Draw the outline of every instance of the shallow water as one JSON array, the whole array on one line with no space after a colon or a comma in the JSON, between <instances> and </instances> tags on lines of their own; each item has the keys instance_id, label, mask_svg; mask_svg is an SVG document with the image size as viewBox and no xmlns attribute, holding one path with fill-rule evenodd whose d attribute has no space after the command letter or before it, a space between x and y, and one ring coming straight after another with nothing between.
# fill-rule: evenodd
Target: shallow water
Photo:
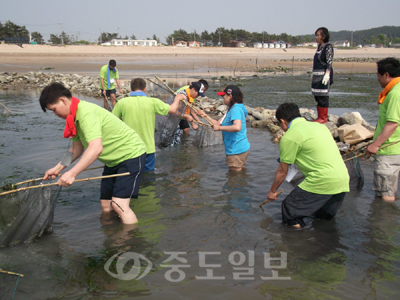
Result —
<instances>
[{"instance_id":1,"label":"shallow water","mask_svg":"<svg viewBox=\"0 0 400 300\"><path fill-rule=\"evenodd\" d=\"M179 146L157 152L156 172L145 176L141 186L139 199L131 201L140 222L136 227L124 226L115 221L105 225L100 223L99 181L77 183L61 191L55 211L54 233L40 237L35 243L0 249L0 269L25 274L18 282L15 299L119 299L123 298L174 299L394 299L400 290L398 283L400 272L399 223L399 203L384 203L374 198L372 187L372 164L366 160L361 162L365 177L365 185L362 191L348 194L338 215L331 221L316 221L310 226L296 231L281 224L280 202L293 189L293 185L285 182L281 187L284 191L277 201L264 205L261 210L258 205L264 201L278 165L276 159L279 155L278 146L270 142L270 134L264 130L247 128L251 150L245 171L236 175L227 171L223 145L199 149L190 145L194 133ZM68 146L68 141L61 138L64 122L51 113L42 113L37 101L37 91L10 91L0 92L0 101L17 114L9 117L0 117L0 185L38 177L59 161ZM248 81L242 89L249 105L276 108L276 103L304 97L296 94L295 83L289 85L294 89L286 91L291 97L271 95L264 89L279 90L273 77L261 86ZM373 125L377 121L376 94L365 90L366 96L355 95L341 103L358 103L358 97L371 99L362 105L364 117ZM0 274L0 299L10 299L17 280L16 276ZM125 267L123 272L137 270L140 274L126 274L120 279L115 278L105 270L106 263L117 253L108 271L117 275L118 263ZM101 170L84 171L79 178L101 176ZM276 259L287 254L287 266L276 260L268 265L267 254ZM252 85L254 94L267 95L262 103L250 93ZM180 258L167 262L171 255L164 252L173 252ZM185 265L178 271L169 274L172 266ZM313 107L312 97L308 95L308 104L301 107ZM345 106L338 105L330 111L343 111ZM100 105L101 101L83 97L79 97ZM150 272L139 280L133 279L144 275L149 265ZM349 111L358 110L359 106L350 106ZM282 279L269 279L274 275ZM349 92L346 88L337 92ZM207 275L214 279L203 279ZM133 268L134 263L141 268Z\"/></svg>"}]
</instances>

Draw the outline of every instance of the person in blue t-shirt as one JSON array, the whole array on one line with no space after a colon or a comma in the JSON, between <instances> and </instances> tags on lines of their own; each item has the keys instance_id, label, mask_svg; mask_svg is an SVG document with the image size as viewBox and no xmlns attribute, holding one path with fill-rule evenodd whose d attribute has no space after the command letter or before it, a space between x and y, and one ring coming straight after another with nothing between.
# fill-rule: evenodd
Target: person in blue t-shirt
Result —
<instances>
[{"instance_id":1,"label":"person in blue t-shirt","mask_svg":"<svg viewBox=\"0 0 400 300\"><path fill-rule=\"evenodd\" d=\"M248 115L247 110L243 104L243 95L240 89L234 85L228 85L223 92L218 92L218 96L223 96L224 104L228 106L228 111L220 120L214 121L213 128L216 131L223 131L223 139L225 147L226 159L226 163L230 170L235 171L241 171L245 166L249 152L250 144L247 139L246 116Z\"/></svg>"}]
</instances>

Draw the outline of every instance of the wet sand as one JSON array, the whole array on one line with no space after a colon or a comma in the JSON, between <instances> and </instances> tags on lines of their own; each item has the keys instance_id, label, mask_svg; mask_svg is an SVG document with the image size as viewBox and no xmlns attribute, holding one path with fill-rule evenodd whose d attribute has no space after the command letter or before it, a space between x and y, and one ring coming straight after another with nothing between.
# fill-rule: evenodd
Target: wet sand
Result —
<instances>
[{"instance_id":1,"label":"wet sand","mask_svg":"<svg viewBox=\"0 0 400 300\"><path fill-rule=\"evenodd\" d=\"M312 62L290 62L291 59L313 58L316 48L263 49L247 48L231 48L213 47L187 48L167 46L151 47L71 46L26 45L22 48L18 46L0 44L0 72L12 72L25 73L31 71L41 71L60 73L77 73L83 75L97 76L102 65L107 64L110 59L116 59L121 79L127 79L133 76L144 76L157 74L162 77L189 76L201 76L207 78L223 76L253 76L257 68L271 68L280 66L286 68L293 68L295 73L304 73L311 70ZM361 49L339 49L335 51L335 58L349 58L353 57L368 58L382 58L390 56L400 57L400 49L382 48L383 49L363 48ZM376 63L334 62L335 72L342 73L376 73Z\"/></svg>"}]
</instances>

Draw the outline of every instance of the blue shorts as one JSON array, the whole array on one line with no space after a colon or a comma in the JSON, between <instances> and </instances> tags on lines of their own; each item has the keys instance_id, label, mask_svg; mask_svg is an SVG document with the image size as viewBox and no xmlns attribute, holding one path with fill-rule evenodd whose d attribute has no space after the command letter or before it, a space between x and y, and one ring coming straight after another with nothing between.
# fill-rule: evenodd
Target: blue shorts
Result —
<instances>
[{"instance_id":1,"label":"blue shorts","mask_svg":"<svg viewBox=\"0 0 400 300\"><path fill-rule=\"evenodd\" d=\"M102 179L101 184L101 189L100 200L112 200L112 197L123 198L137 198L144 168L146 156L146 153L140 156L132 159L129 159L113 167L104 166L103 176L126 173L126 172L130 172L130 175L108 178Z\"/></svg>"},{"instance_id":2,"label":"blue shorts","mask_svg":"<svg viewBox=\"0 0 400 300\"><path fill-rule=\"evenodd\" d=\"M151 153L153 154L147 154L146 157L145 167L144 171L146 172L150 171L154 171L155 167L155 153Z\"/></svg>"}]
</instances>

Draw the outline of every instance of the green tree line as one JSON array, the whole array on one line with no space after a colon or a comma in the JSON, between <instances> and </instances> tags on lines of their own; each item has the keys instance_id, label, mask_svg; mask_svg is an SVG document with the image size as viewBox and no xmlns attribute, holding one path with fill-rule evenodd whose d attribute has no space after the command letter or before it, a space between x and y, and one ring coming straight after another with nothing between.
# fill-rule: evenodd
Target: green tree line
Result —
<instances>
[{"instance_id":1,"label":"green tree line","mask_svg":"<svg viewBox=\"0 0 400 300\"><path fill-rule=\"evenodd\" d=\"M314 41L315 39L314 34L298 35L290 35L286 33L276 34L271 34L266 31L258 32L250 32L243 29L228 29L220 27L211 33L206 30L199 32L188 32L183 29L176 30L166 37L166 44L171 45L173 41L197 41L201 42L203 46L221 46L233 40L242 41L249 45L256 42L267 42L273 40L277 41L281 40L295 45L300 43ZM400 26L381 26L383 27L354 31L346 31L330 32L332 42L340 40L345 40L352 41L354 46L361 44L375 44L379 43L385 46L390 46L396 43L400 43ZM41 33L36 31L30 33L25 26L20 26L10 21L6 21L4 24L0 22L0 40L8 37L13 38L25 38L29 39L29 33L33 41L44 45L45 41ZM54 44L88 44L89 42L81 39L77 36L67 34L64 31L60 34L50 34L48 41ZM117 33L101 32L97 40L101 44L118 38L128 39L128 36L122 37ZM154 33L151 38L146 38L161 41ZM135 35L131 34L129 39L136 39Z\"/></svg>"}]
</instances>

